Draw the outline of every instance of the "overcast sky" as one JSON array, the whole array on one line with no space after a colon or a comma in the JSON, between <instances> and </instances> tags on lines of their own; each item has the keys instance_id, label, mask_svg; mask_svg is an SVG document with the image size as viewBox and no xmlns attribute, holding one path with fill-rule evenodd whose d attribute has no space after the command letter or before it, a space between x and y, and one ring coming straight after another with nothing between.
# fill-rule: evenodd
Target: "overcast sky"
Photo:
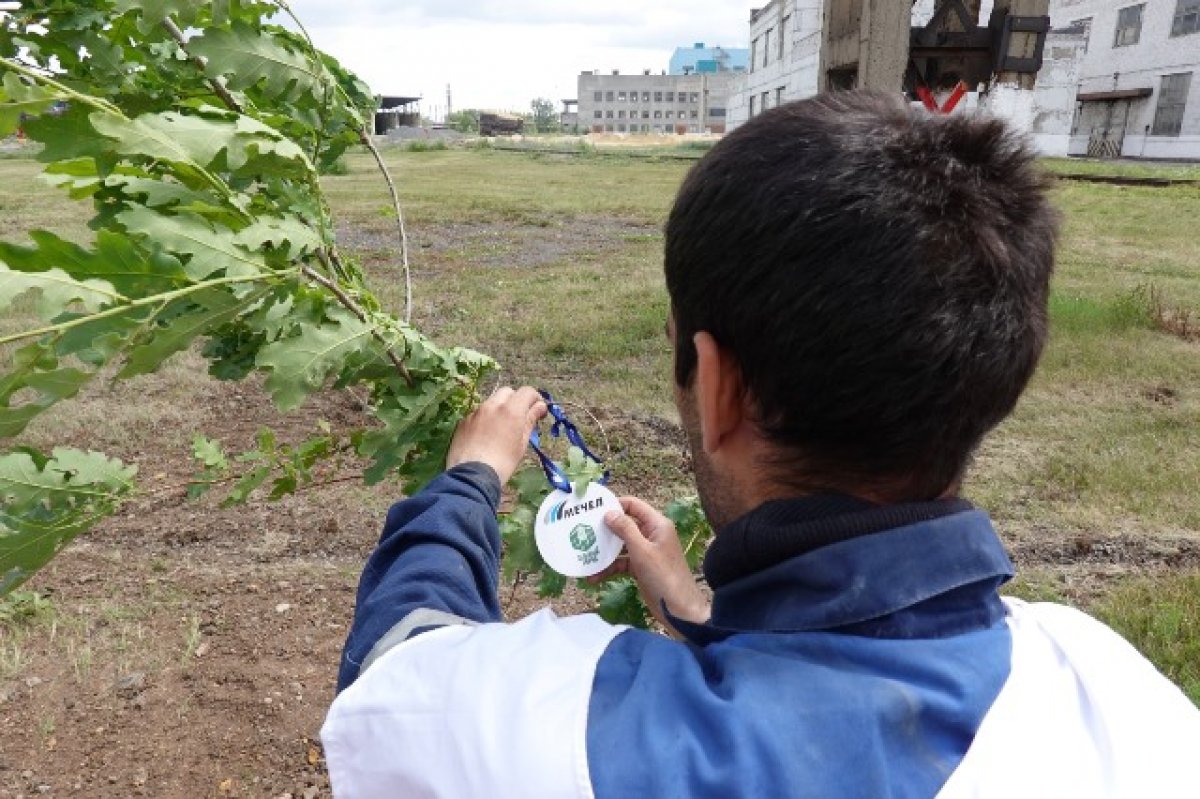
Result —
<instances>
[{"instance_id":1,"label":"overcast sky","mask_svg":"<svg viewBox=\"0 0 1200 799\"><path fill-rule=\"evenodd\" d=\"M377 94L424 96L423 112L444 111L447 83L453 87L454 107L526 110L534 97L576 98L576 77L582 70L620 70L624 73L666 69L674 48L698 42L729 47L746 47L750 7L766 4L761 0L523 0L292 0L292 6L319 46L362 76Z\"/></svg>"}]
</instances>

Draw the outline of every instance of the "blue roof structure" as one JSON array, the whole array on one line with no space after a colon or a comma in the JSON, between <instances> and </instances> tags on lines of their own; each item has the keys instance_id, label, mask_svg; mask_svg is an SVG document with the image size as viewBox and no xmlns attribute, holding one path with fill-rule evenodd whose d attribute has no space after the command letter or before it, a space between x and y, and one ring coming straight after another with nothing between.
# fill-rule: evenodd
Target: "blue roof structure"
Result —
<instances>
[{"instance_id":1,"label":"blue roof structure","mask_svg":"<svg viewBox=\"0 0 1200 799\"><path fill-rule=\"evenodd\" d=\"M727 48L719 46L709 47L701 42L689 47L678 47L670 61L670 74L677 75L692 73L711 73L727 71L747 71L749 63L749 48Z\"/></svg>"}]
</instances>

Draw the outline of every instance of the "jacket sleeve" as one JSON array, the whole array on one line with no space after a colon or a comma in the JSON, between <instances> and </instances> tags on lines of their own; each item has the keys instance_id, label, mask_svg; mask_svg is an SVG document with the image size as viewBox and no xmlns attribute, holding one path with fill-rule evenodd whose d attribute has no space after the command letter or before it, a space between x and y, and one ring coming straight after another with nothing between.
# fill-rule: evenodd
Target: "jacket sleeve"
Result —
<instances>
[{"instance_id":1,"label":"jacket sleeve","mask_svg":"<svg viewBox=\"0 0 1200 799\"><path fill-rule=\"evenodd\" d=\"M380 652L424 630L451 624L473 624L501 621L498 593L500 538L496 514L500 497L500 481L491 466L469 462L444 472L417 495L394 504L388 514L380 542L366 564L358 589L355 613L339 669L338 692L349 686Z\"/></svg>"}]
</instances>

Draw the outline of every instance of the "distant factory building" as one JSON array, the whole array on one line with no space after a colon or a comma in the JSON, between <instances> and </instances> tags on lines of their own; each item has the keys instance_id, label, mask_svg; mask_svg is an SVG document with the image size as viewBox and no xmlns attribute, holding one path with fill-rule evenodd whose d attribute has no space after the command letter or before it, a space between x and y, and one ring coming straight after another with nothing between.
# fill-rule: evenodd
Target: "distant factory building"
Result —
<instances>
[{"instance_id":1,"label":"distant factory building","mask_svg":"<svg viewBox=\"0 0 1200 799\"><path fill-rule=\"evenodd\" d=\"M738 74L732 71L704 72L676 75L652 73L648 69L640 74L583 72L578 79L578 111L580 128L596 133L663 134L724 133L726 129L727 107L731 83Z\"/></svg>"},{"instance_id":2,"label":"distant factory building","mask_svg":"<svg viewBox=\"0 0 1200 799\"><path fill-rule=\"evenodd\" d=\"M673 75L682 75L699 73L742 72L747 71L749 60L749 50L744 48L709 47L701 42L689 47L677 48L670 61L669 72Z\"/></svg>"},{"instance_id":3,"label":"distant factory building","mask_svg":"<svg viewBox=\"0 0 1200 799\"><path fill-rule=\"evenodd\" d=\"M420 118L419 105L422 97L390 96L382 96L377 99L379 104L374 117L374 131L376 135L385 135L391 130L403 127L416 127L420 125Z\"/></svg>"}]
</instances>

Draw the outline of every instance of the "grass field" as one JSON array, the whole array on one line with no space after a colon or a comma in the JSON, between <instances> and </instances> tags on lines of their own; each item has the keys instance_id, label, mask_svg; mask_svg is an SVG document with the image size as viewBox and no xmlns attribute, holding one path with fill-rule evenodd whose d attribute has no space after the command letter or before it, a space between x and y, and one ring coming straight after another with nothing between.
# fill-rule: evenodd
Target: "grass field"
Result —
<instances>
[{"instance_id":1,"label":"grass field","mask_svg":"<svg viewBox=\"0 0 1200 799\"><path fill-rule=\"evenodd\" d=\"M1064 232L1051 304L1053 335L1041 368L1018 410L982 447L965 493L992 514L1022 571L1012 591L1026 597L1062 599L1082 605L1123 631L1200 702L1200 244L1193 221L1200 210L1200 187L1145 188L1062 182L1053 190ZM412 243L415 292L414 323L442 341L479 348L502 362L504 382L541 384L566 401L587 405L603 425L620 490L640 492L658 503L691 490L670 397L669 353L663 330L667 304L661 276L662 222L688 165L682 161L449 149L386 152L401 191ZM311 503L223 514L211 506L151 499L103 529L30 586L51 597L49 607L25 594L18 605L0 603L0 684L58 658L78 691L88 678L69 675L135 667L153 674L217 673L245 654L232 644L204 656L200 646L212 635L213 596L242 609L238 634L252 642L282 636L237 589L246 584L320 585L341 598L306 628L317 673L332 672L337 648L356 572L389 495L344 485ZM164 373L121 386L99 386L30 429L25 442L100 447L140 462L151 486L186 475L186 443L197 428L235 444L271 415L255 382L231 387L208 380L197 355L181 354ZM365 154L348 156L346 174L327 178L343 248L363 261L385 303L398 311L403 297L391 205ZM0 159L0 236L13 241L38 227L87 241L84 213L35 180L39 168L27 159ZM112 610L102 643L83 635L94 629L60 587L107 574L118 570L130 591L153 590ZM198 530L198 554L157 530L172 526ZM350 412L325 400L294 423ZM213 588L214 573L235 574L243 561L260 570ZM270 736L298 737L317 709ZM1154 175L1194 177L1195 169L1154 166ZM64 725L62 714L35 703L30 711ZM11 330L24 322L19 313L0 320L0 329ZM278 532L281 512L299 533ZM1081 164L1055 162L1049 168L1068 172Z\"/></svg>"}]
</instances>

